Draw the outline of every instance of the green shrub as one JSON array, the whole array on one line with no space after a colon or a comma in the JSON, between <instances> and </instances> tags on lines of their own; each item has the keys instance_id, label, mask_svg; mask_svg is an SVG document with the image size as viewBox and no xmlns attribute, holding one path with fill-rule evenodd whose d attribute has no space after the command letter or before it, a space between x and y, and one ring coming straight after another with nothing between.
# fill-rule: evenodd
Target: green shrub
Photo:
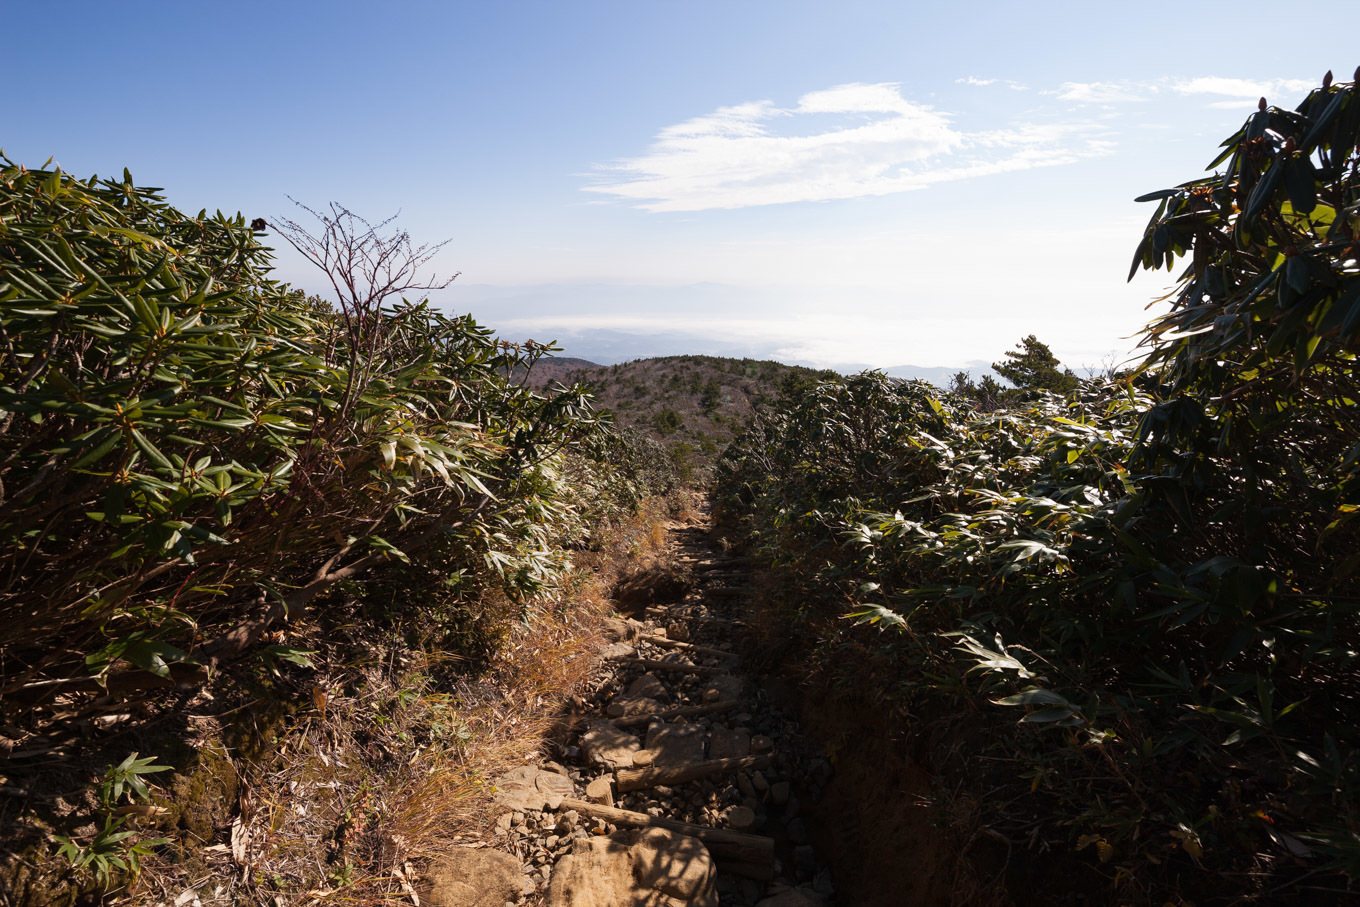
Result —
<instances>
[{"instance_id":1,"label":"green shrub","mask_svg":"<svg viewBox=\"0 0 1360 907\"><path fill-rule=\"evenodd\" d=\"M166 677L189 663L236 656L250 646L271 619L294 614L334 585L386 564L412 561L437 572L466 571L521 598L548 587L566 563L562 545L591 521L589 509L616 505L579 497L565 475L599 468L598 482L634 502L652 476L645 467L600 465L601 445L633 446L603 434L579 387L544 398L506 377L524 371L547 348L498 342L468 317L449 317L422 303L402 302L363 318L343 319L327 305L270 280L270 252L240 217L185 215L124 174L122 180L78 180L58 171L28 170L5 159L0 175L0 553L0 615L6 630L0 692L18 710L127 665Z\"/></svg>"},{"instance_id":2,"label":"green shrub","mask_svg":"<svg viewBox=\"0 0 1360 907\"><path fill-rule=\"evenodd\" d=\"M1240 899L1327 872L1331 888L1349 888L1360 868L1360 701L1350 693L1360 660L1357 508L1360 429L1355 361L1360 342L1360 271L1357 267L1359 102L1354 85L1325 85L1293 112L1264 106L1225 146L1226 172L1146 197L1160 202L1134 262L1152 268L1190 257L1171 311L1147 329L1148 358L1135 379L1081 386L1065 398L1041 393L1012 409L980 413L966 400L870 374L824 384L787 401L737 441L719 466L720 511L744 525L794 594L789 619L810 621L828 672L931 731L917 740L948 778L941 787L986 792L983 822L1010 840L1083 856L1122 902ZM877 640L823 619L840 614L897 632Z\"/></svg>"}]
</instances>

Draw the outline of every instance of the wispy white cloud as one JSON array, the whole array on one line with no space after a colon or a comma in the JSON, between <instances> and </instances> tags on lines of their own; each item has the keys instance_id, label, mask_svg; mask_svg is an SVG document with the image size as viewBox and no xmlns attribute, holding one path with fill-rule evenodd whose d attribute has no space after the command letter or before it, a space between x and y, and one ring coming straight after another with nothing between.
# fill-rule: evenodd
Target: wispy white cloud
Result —
<instances>
[{"instance_id":1,"label":"wispy white cloud","mask_svg":"<svg viewBox=\"0 0 1360 907\"><path fill-rule=\"evenodd\" d=\"M1027 86L1022 83L1009 79L991 78L980 78L973 76L955 79L955 84L962 84L980 87L984 87L994 85L1000 85L1015 91L1023 91L1027 90Z\"/></svg>"},{"instance_id":2,"label":"wispy white cloud","mask_svg":"<svg viewBox=\"0 0 1360 907\"><path fill-rule=\"evenodd\" d=\"M1173 89L1182 94L1208 94L1250 99L1283 95L1291 96L1301 94L1316 86L1312 80L1280 79L1261 81L1221 77L1201 77L1192 79L1175 81L1172 85ZM1222 101L1212 106L1224 106Z\"/></svg>"},{"instance_id":3,"label":"wispy white cloud","mask_svg":"<svg viewBox=\"0 0 1360 907\"><path fill-rule=\"evenodd\" d=\"M904 98L897 83L854 83L805 94L794 108L780 108L768 100L730 106L661 130L647 154L602 167L602 181L585 190L630 201L649 211L696 211L883 195L920 189L939 182L1068 163L1081 158L1110 153L1109 136L1093 124L1024 124L980 133L957 130L950 115Z\"/></svg>"},{"instance_id":4,"label":"wispy white cloud","mask_svg":"<svg viewBox=\"0 0 1360 907\"><path fill-rule=\"evenodd\" d=\"M1060 84L1058 88L1044 93L1056 95L1058 99L1080 104L1106 104L1124 102L1138 102L1148 100L1159 91L1156 83L1120 81L1121 82L1065 82Z\"/></svg>"},{"instance_id":5,"label":"wispy white cloud","mask_svg":"<svg viewBox=\"0 0 1360 907\"><path fill-rule=\"evenodd\" d=\"M1307 91L1316 84L1309 80L1290 79L1254 80L1226 77L1198 77L1190 79L1168 79L1108 82L1063 82L1058 88L1041 93L1055 95L1058 99L1078 104L1109 104L1148 101L1170 90L1184 96L1205 95L1254 100L1260 97L1291 97ZM1209 106L1217 108L1239 107L1239 101L1213 101Z\"/></svg>"}]
</instances>

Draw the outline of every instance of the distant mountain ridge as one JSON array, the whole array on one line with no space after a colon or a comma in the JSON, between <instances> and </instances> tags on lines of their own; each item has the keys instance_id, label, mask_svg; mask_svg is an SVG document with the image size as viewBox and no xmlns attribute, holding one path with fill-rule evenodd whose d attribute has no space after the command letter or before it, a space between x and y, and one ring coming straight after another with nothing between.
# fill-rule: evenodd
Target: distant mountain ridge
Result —
<instances>
[{"instance_id":1,"label":"distant mountain ridge","mask_svg":"<svg viewBox=\"0 0 1360 907\"><path fill-rule=\"evenodd\" d=\"M909 364L880 368L860 363L844 363L820 369L805 362L779 362L775 360L757 360L746 357L726 357L701 354L640 357L626 360L600 362L578 357L560 356L542 359L535 367L535 383L541 381L543 377L558 378L575 371L606 368L621 364L675 359L680 360L696 358L720 361L770 362L792 369L802 369L810 371L829 371L844 375L854 374L867 370L879 370L894 378L925 380L943 389L947 389L955 373L965 372L976 382L984 375L997 377L990 364L983 360L973 360L961 366L920 366ZM599 357L609 360L613 357Z\"/></svg>"}]
</instances>

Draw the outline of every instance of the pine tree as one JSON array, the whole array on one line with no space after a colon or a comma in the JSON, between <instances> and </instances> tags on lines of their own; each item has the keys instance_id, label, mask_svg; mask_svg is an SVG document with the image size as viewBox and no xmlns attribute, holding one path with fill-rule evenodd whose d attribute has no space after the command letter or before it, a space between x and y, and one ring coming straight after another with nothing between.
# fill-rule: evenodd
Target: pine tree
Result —
<instances>
[{"instance_id":1,"label":"pine tree","mask_svg":"<svg viewBox=\"0 0 1360 907\"><path fill-rule=\"evenodd\" d=\"M1006 352L1005 359L992 365L993 370L1018 390L1049 390L1059 393L1066 393L1076 388L1080 380L1069 369L1063 368L1048 346L1032 334L1021 340L1016 349Z\"/></svg>"}]
</instances>

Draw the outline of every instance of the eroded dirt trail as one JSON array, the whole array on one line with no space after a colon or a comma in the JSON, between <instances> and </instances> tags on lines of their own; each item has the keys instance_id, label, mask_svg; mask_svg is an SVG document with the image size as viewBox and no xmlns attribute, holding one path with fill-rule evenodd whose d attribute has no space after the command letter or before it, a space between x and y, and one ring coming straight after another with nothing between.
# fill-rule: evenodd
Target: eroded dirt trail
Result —
<instances>
[{"instance_id":1,"label":"eroded dirt trail","mask_svg":"<svg viewBox=\"0 0 1360 907\"><path fill-rule=\"evenodd\" d=\"M747 592L746 562L723 554L711 539L706 512L689 524L672 524L668 530L682 581L671 571L625 584L619 605L623 618L609 621L609 643L569 733L559 744L559 759L520 769L497 781L504 811L497 823L498 844L520 860L535 889L529 900L557 907L599 907L628 904L799 907L834 904L834 881L811 844L803 803L819 797L831 774L831 765L804 744L791 717L776 707L745 673L739 653L742 629L741 604Z\"/></svg>"}]
</instances>

